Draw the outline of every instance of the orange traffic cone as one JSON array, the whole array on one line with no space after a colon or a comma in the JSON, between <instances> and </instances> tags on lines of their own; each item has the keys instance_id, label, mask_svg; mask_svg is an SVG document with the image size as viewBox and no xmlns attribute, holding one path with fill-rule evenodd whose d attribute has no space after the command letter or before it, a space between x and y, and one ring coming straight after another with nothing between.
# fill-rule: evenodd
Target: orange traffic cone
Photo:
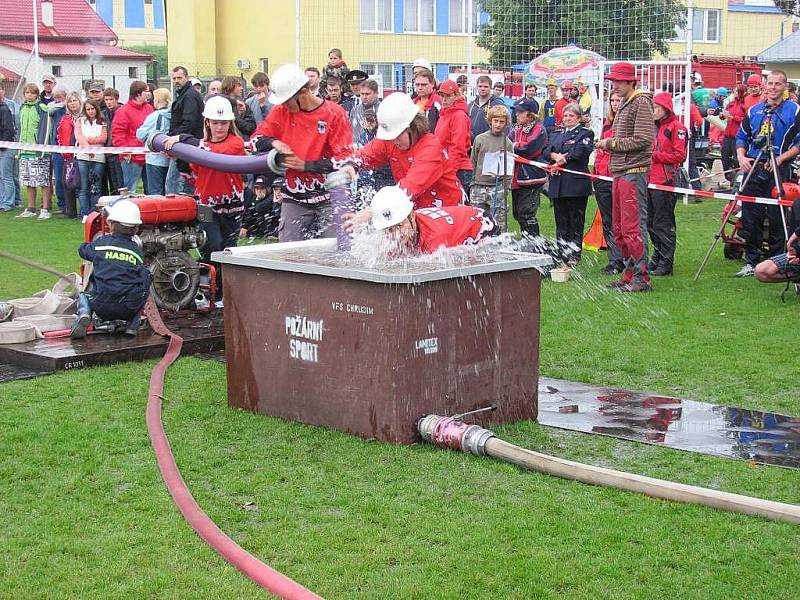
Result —
<instances>
[{"instance_id":1,"label":"orange traffic cone","mask_svg":"<svg viewBox=\"0 0 800 600\"><path fill-rule=\"evenodd\" d=\"M597 209L591 226L584 236L582 245L584 250L597 252L606 249L607 245L604 237L602 219L599 209Z\"/></svg>"}]
</instances>

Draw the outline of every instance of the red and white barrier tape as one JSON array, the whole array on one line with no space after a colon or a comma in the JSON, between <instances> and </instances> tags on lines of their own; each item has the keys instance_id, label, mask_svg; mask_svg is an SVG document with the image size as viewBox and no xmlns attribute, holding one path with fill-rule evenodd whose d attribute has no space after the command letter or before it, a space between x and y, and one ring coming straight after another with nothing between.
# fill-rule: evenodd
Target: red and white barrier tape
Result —
<instances>
[{"instance_id":1,"label":"red and white barrier tape","mask_svg":"<svg viewBox=\"0 0 800 600\"><path fill-rule=\"evenodd\" d=\"M728 201L735 200L743 202L791 207L794 203L790 200L780 200L773 198L756 197L743 195L708 191L649 183L648 188L662 191L671 192L683 195L696 196L706 198L714 198ZM516 162L533 165L542 169L550 173L568 173L587 177L594 180L613 181L612 177L572 170L557 166L530 160L517 155L515 155Z\"/></svg>"},{"instance_id":2,"label":"red and white barrier tape","mask_svg":"<svg viewBox=\"0 0 800 600\"><path fill-rule=\"evenodd\" d=\"M22 151L45 153L74 154L78 153L83 154L137 154L142 155L151 152L143 147L123 147L89 146L85 147L22 143L18 142L0 141L0 148L12 149Z\"/></svg>"}]
</instances>

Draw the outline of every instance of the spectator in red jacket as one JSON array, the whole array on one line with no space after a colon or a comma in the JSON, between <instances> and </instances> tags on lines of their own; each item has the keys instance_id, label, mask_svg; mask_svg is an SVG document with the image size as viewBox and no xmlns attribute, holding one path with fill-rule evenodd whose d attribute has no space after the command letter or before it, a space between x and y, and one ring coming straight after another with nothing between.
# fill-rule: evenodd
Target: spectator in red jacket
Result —
<instances>
[{"instance_id":1,"label":"spectator in red jacket","mask_svg":"<svg viewBox=\"0 0 800 600\"><path fill-rule=\"evenodd\" d=\"M424 69L420 69L414 76L413 82L415 95L414 100L420 110L428 119L430 131L435 131L442 104L441 98L435 90L436 82L434 75L430 70Z\"/></svg>"},{"instance_id":2,"label":"spectator in red jacket","mask_svg":"<svg viewBox=\"0 0 800 600\"><path fill-rule=\"evenodd\" d=\"M557 100L554 107L555 115L555 127L562 127L563 112L566 106L573 102L572 94L573 96L574 84L568 80L562 83L561 87L562 93L562 97Z\"/></svg>"},{"instance_id":3,"label":"spectator in red jacket","mask_svg":"<svg viewBox=\"0 0 800 600\"><path fill-rule=\"evenodd\" d=\"M675 182L674 175L686 159L687 151L688 133L686 128L674 114L672 96L667 92L660 92L653 97L653 113L657 126L657 133L652 156L652 164L649 173L649 183L672 186ZM675 209L677 194L672 192L648 189L647 225L653 248L653 254L647 269L651 276L672 275L673 269L676 235Z\"/></svg>"},{"instance_id":4,"label":"spectator in red jacket","mask_svg":"<svg viewBox=\"0 0 800 600\"><path fill-rule=\"evenodd\" d=\"M147 101L148 85L142 81L135 81L131 83L128 102L116 111L112 125L112 146L117 147L143 147L144 145L136 136L137 129L143 124L145 119L154 109ZM123 186L133 193L139 182L145 162L144 154L121 154L120 159L123 177Z\"/></svg>"},{"instance_id":5,"label":"spectator in red jacket","mask_svg":"<svg viewBox=\"0 0 800 600\"><path fill-rule=\"evenodd\" d=\"M747 88L743 83L736 86L732 100L724 107L722 113L726 120L726 127L724 131L724 136L721 154L722 163L725 174L727 180L732 183L735 178L735 174L732 169L738 165L736 153L736 136L738 132L745 115L745 105L744 105Z\"/></svg>"},{"instance_id":6,"label":"spectator in red jacket","mask_svg":"<svg viewBox=\"0 0 800 600\"><path fill-rule=\"evenodd\" d=\"M442 83L439 90L443 105L434 133L441 143L450 161L454 163L457 176L465 192L468 193L471 180L473 167L469 158L470 150L470 135L471 123L467 111L467 104L459 89L458 85L455 81L449 80Z\"/></svg>"},{"instance_id":7,"label":"spectator in red jacket","mask_svg":"<svg viewBox=\"0 0 800 600\"><path fill-rule=\"evenodd\" d=\"M456 167L453 161L449 160L440 142L428 129L428 120L409 96L400 92L395 92L383 100L377 111L378 127L376 138L355 153L349 161L358 168L375 169L389 164L394 179L400 187L404 189L412 199L415 209L430 207L451 206L465 203L466 198L456 175ZM354 178L356 173L349 165L343 168Z\"/></svg>"}]
</instances>

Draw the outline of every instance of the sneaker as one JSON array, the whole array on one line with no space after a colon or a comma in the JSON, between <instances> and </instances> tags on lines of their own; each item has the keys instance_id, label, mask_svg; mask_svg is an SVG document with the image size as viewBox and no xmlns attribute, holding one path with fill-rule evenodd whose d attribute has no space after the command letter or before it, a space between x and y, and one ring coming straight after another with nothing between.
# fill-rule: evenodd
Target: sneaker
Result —
<instances>
[{"instance_id":1,"label":"sneaker","mask_svg":"<svg viewBox=\"0 0 800 600\"><path fill-rule=\"evenodd\" d=\"M50 210L46 209L41 209L41 210L38 217L39 220L46 220L51 218Z\"/></svg>"},{"instance_id":2,"label":"sneaker","mask_svg":"<svg viewBox=\"0 0 800 600\"><path fill-rule=\"evenodd\" d=\"M752 276L754 275L755 268L749 264L745 264L741 270L734 275L740 278Z\"/></svg>"},{"instance_id":3,"label":"sneaker","mask_svg":"<svg viewBox=\"0 0 800 600\"><path fill-rule=\"evenodd\" d=\"M619 291L624 292L649 292L653 290L652 284L649 282L640 281L638 282L632 282L626 285L619 287Z\"/></svg>"},{"instance_id":4,"label":"sneaker","mask_svg":"<svg viewBox=\"0 0 800 600\"><path fill-rule=\"evenodd\" d=\"M35 217L37 213L33 210L26 208L23 212L17 215L16 218L28 218Z\"/></svg>"},{"instance_id":5,"label":"sneaker","mask_svg":"<svg viewBox=\"0 0 800 600\"><path fill-rule=\"evenodd\" d=\"M88 314L81 314L76 319L71 329L70 335L71 339L83 339L86 335L87 329L91 322L91 316Z\"/></svg>"},{"instance_id":6,"label":"sneaker","mask_svg":"<svg viewBox=\"0 0 800 600\"><path fill-rule=\"evenodd\" d=\"M222 299L215 301L215 307L216 309L220 309L224 308L224 304Z\"/></svg>"}]
</instances>

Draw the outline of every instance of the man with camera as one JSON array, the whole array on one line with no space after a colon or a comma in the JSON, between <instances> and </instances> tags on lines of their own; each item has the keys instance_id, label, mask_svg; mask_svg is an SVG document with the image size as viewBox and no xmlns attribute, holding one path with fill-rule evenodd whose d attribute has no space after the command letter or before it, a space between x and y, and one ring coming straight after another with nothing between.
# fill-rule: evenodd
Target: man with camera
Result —
<instances>
[{"instance_id":1,"label":"man with camera","mask_svg":"<svg viewBox=\"0 0 800 600\"><path fill-rule=\"evenodd\" d=\"M793 101L784 99L788 79L783 71L773 70L766 79L766 99L750 108L747 113L736 138L737 156L739 164L746 179L746 184L739 192L745 196L771 197L775 182L772 160L773 155L778 169L778 178L781 183L789 180L791 162L800 152L800 106ZM735 276L740 277L753 276L756 265L760 262L763 237L763 225L765 214L769 222L769 256L778 255L787 243L780 206L744 202L742 206L742 233L746 243L746 264Z\"/></svg>"}]
</instances>

